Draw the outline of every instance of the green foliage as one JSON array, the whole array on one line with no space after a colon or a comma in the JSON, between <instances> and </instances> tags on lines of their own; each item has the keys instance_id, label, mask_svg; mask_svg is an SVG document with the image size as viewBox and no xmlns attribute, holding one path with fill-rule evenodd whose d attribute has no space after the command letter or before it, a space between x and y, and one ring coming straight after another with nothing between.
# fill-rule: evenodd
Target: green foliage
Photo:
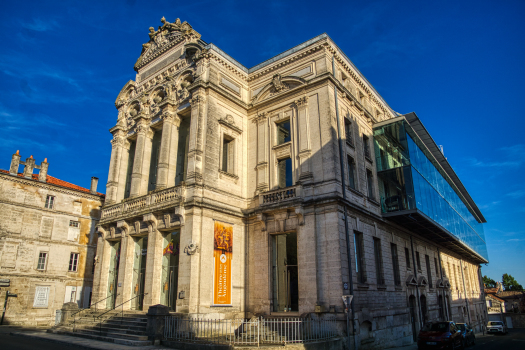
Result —
<instances>
[{"instance_id":1,"label":"green foliage","mask_svg":"<svg viewBox=\"0 0 525 350\"><path fill-rule=\"evenodd\" d=\"M503 274L502 279L502 284L504 288L505 291L523 291L523 287L519 284L517 282L511 275L507 274Z\"/></svg>"},{"instance_id":2,"label":"green foliage","mask_svg":"<svg viewBox=\"0 0 525 350\"><path fill-rule=\"evenodd\" d=\"M485 275L484 277L483 275L483 283L484 283L486 288L492 288L496 287L496 281L490 278Z\"/></svg>"}]
</instances>

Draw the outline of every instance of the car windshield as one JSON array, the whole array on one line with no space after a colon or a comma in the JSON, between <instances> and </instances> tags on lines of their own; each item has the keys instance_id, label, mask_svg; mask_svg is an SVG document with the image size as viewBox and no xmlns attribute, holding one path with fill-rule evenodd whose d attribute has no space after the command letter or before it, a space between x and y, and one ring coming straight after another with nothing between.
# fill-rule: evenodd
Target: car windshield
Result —
<instances>
[{"instance_id":1,"label":"car windshield","mask_svg":"<svg viewBox=\"0 0 525 350\"><path fill-rule=\"evenodd\" d=\"M489 322L489 326L499 326L503 325L503 323L499 321L491 321L493 322Z\"/></svg>"},{"instance_id":2,"label":"car windshield","mask_svg":"<svg viewBox=\"0 0 525 350\"><path fill-rule=\"evenodd\" d=\"M457 328L458 328L463 331L464 329L465 331L465 324L456 324Z\"/></svg>"},{"instance_id":3,"label":"car windshield","mask_svg":"<svg viewBox=\"0 0 525 350\"><path fill-rule=\"evenodd\" d=\"M437 323L427 323L422 330L423 331L435 331L444 332L448 331L449 327L449 323L445 322L441 322Z\"/></svg>"}]
</instances>

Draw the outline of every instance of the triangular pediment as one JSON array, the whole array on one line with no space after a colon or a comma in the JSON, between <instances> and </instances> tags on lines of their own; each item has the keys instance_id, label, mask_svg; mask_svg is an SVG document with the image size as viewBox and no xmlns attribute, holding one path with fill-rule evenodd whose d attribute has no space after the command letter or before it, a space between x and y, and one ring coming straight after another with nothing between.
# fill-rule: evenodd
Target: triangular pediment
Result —
<instances>
[{"instance_id":1,"label":"triangular pediment","mask_svg":"<svg viewBox=\"0 0 525 350\"><path fill-rule=\"evenodd\" d=\"M437 288L445 288L445 287L444 283L442 279L438 279L436 284Z\"/></svg>"},{"instance_id":2,"label":"triangular pediment","mask_svg":"<svg viewBox=\"0 0 525 350\"><path fill-rule=\"evenodd\" d=\"M417 281L414 276L415 275L409 274L406 280L406 285L409 286L416 286L418 285Z\"/></svg>"},{"instance_id":3,"label":"triangular pediment","mask_svg":"<svg viewBox=\"0 0 525 350\"><path fill-rule=\"evenodd\" d=\"M185 22L181 23L179 18L173 23L168 22L163 18L161 19L162 25L156 30L152 27L149 28L149 41L142 45L142 51L140 56L135 65L135 70L139 69L166 51L170 48L184 40L187 36L190 41L197 42L200 38L200 34L193 29L189 23Z\"/></svg>"},{"instance_id":4,"label":"triangular pediment","mask_svg":"<svg viewBox=\"0 0 525 350\"><path fill-rule=\"evenodd\" d=\"M428 282L425 276L421 276L418 278L418 282L417 284L422 287L426 287L428 284Z\"/></svg>"}]
</instances>

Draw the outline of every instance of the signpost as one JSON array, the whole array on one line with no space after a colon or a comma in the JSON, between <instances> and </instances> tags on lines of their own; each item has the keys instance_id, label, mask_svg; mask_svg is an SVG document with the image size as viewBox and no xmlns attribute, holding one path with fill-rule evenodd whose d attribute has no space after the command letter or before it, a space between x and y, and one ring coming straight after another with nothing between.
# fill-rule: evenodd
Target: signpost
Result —
<instances>
[{"instance_id":1,"label":"signpost","mask_svg":"<svg viewBox=\"0 0 525 350\"><path fill-rule=\"evenodd\" d=\"M351 307L351 303L353 298L353 295L343 295L342 298L345 308L346 317L347 323L347 329L348 345L349 350L350 348L350 315L349 308Z\"/></svg>"},{"instance_id":2,"label":"signpost","mask_svg":"<svg viewBox=\"0 0 525 350\"><path fill-rule=\"evenodd\" d=\"M17 297L17 294L9 293L11 292L7 291L6 294L4 305L2 317L0 323L1 326L3 323L4 318L6 310L8 299L10 297ZM7 281L9 281L8 279Z\"/></svg>"}]
</instances>

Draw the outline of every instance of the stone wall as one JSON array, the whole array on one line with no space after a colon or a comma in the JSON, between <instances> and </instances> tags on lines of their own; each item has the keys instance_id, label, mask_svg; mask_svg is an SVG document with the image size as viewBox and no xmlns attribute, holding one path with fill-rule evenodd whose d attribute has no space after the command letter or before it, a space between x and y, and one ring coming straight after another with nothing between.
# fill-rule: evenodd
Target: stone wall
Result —
<instances>
[{"instance_id":1,"label":"stone wall","mask_svg":"<svg viewBox=\"0 0 525 350\"><path fill-rule=\"evenodd\" d=\"M99 209L102 204L100 197L51 185L37 181L8 175L0 174L0 251L0 278L10 280L10 286L0 288L0 298L4 298L7 291L17 294L18 298L10 298L4 322L11 324L38 325L54 325L55 310L60 309L63 303L71 300L71 294L80 307L88 306L93 280L93 267L96 245L95 225L99 217ZM34 306L35 296L38 287L49 287L47 306ZM70 253L79 253L77 272L69 272ZM47 253L46 267L40 271L37 267L40 253ZM55 197L53 209L44 208L46 199L49 194ZM70 221L79 221L79 229L71 228Z\"/></svg>"}]
</instances>

